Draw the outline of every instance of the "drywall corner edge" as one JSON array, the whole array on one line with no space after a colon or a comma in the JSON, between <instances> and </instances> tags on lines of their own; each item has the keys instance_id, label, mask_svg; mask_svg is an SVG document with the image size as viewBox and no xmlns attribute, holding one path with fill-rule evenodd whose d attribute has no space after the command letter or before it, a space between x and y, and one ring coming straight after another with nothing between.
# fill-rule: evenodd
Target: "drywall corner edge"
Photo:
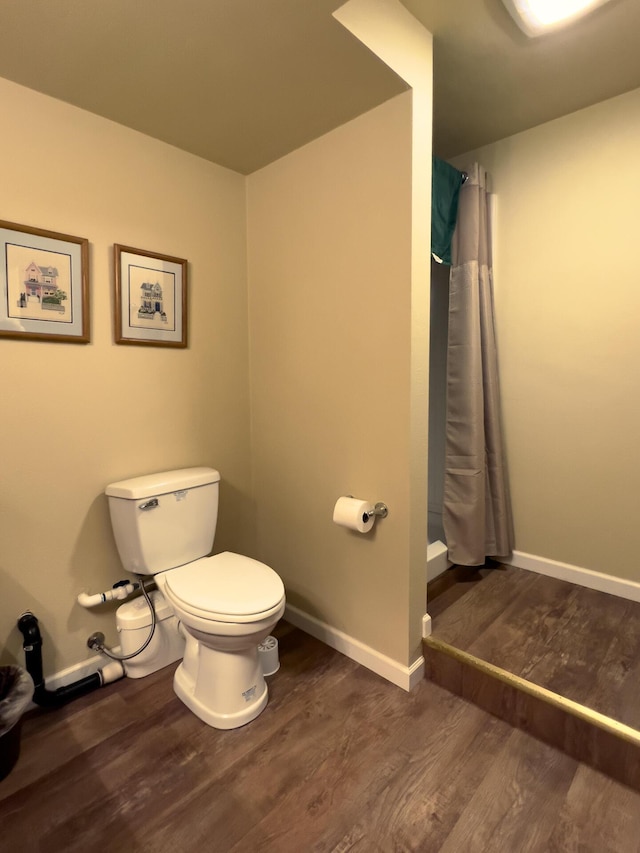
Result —
<instances>
[{"instance_id":1,"label":"drywall corner edge","mask_svg":"<svg viewBox=\"0 0 640 853\"><path fill-rule=\"evenodd\" d=\"M345 4L333 12L333 17L347 29L414 89L432 89L432 36L398 0L349 0Z\"/></svg>"},{"instance_id":2,"label":"drywall corner edge","mask_svg":"<svg viewBox=\"0 0 640 853\"><path fill-rule=\"evenodd\" d=\"M333 13L334 18L412 87L411 275L410 471L408 475L410 514L409 552L410 556L407 613L408 660L413 660L416 651L421 645L421 623L426 601L427 568L425 556L427 544L428 420L429 380L430 256L431 209L433 102L433 36L398 0L349 0Z\"/></svg>"}]
</instances>

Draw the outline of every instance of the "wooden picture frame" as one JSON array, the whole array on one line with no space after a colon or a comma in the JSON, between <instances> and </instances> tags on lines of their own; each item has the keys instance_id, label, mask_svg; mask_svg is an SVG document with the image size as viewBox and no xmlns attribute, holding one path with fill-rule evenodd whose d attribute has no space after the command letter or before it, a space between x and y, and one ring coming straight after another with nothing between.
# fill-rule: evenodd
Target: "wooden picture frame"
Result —
<instances>
[{"instance_id":1,"label":"wooden picture frame","mask_svg":"<svg viewBox=\"0 0 640 853\"><path fill-rule=\"evenodd\" d=\"M89 294L89 244L87 239L47 230L0 220L0 336L16 338L73 343L88 343L90 339Z\"/></svg>"},{"instance_id":2,"label":"wooden picture frame","mask_svg":"<svg viewBox=\"0 0 640 853\"><path fill-rule=\"evenodd\" d=\"M187 348L187 260L116 244L114 248L115 280L115 343L126 344Z\"/></svg>"}]
</instances>

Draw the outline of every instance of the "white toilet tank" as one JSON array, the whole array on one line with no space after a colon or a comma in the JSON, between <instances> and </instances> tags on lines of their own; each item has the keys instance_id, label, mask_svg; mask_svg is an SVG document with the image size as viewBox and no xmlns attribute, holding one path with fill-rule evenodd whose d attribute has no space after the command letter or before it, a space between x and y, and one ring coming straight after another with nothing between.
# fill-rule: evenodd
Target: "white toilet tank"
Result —
<instances>
[{"instance_id":1,"label":"white toilet tank","mask_svg":"<svg viewBox=\"0 0 640 853\"><path fill-rule=\"evenodd\" d=\"M105 490L108 500L112 526L120 558L125 569L133 574L152 575L190 562L210 554L213 544L217 522L220 473L216 469L204 467L196 467L153 474L112 483Z\"/></svg>"}]
</instances>

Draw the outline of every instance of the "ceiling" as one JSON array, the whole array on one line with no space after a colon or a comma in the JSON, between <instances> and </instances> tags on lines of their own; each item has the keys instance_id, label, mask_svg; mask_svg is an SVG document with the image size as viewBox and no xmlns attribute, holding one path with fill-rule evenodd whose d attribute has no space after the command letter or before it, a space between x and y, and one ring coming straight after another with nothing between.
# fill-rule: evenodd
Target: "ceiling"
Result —
<instances>
[{"instance_id":1,"label":"ceiling","mask_svg":"<svg viewBox=\"0 0 640 853\"><path fill-rule=\"evenodd\" d=\"M404 83L330 16L343 0L60 0L16 0L2 3L0 14L0 76L90 111L242 173L248 174L405 90ZM574 26L539 39L528 39L517 27L499 0L403 0L404 6L434 34L434 152L445 159L640 86L640 4L635 0L613 0Z\"/></svg>"}]
</instances>

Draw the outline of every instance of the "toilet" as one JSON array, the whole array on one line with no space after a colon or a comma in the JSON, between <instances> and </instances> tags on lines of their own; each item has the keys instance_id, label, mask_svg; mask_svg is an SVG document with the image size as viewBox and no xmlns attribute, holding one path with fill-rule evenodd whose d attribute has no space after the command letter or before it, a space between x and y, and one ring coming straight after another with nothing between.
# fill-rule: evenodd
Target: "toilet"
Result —
<instances>
[{"instance_id":1,"label":"toilet","mask_svg":"<svg viewBox=\"0 0 640 853\"><path fill-rule=\"evenodd\" d=\"M207 556L212 549L217 521L220 473L210 467L196 467L153 474L112 483L106 489L112 525L119 556L125 569L135 575L151 575L178 619L186 637L184 657L174 676L174 692L192 712L210 726L220 729L232 729L247 724L258 716L267 704L268 690L259 661L258 646L270 633L285 611L285 592L282 580L271 568L251 558L230 552Z\"/></svg>"}]
</instances>

